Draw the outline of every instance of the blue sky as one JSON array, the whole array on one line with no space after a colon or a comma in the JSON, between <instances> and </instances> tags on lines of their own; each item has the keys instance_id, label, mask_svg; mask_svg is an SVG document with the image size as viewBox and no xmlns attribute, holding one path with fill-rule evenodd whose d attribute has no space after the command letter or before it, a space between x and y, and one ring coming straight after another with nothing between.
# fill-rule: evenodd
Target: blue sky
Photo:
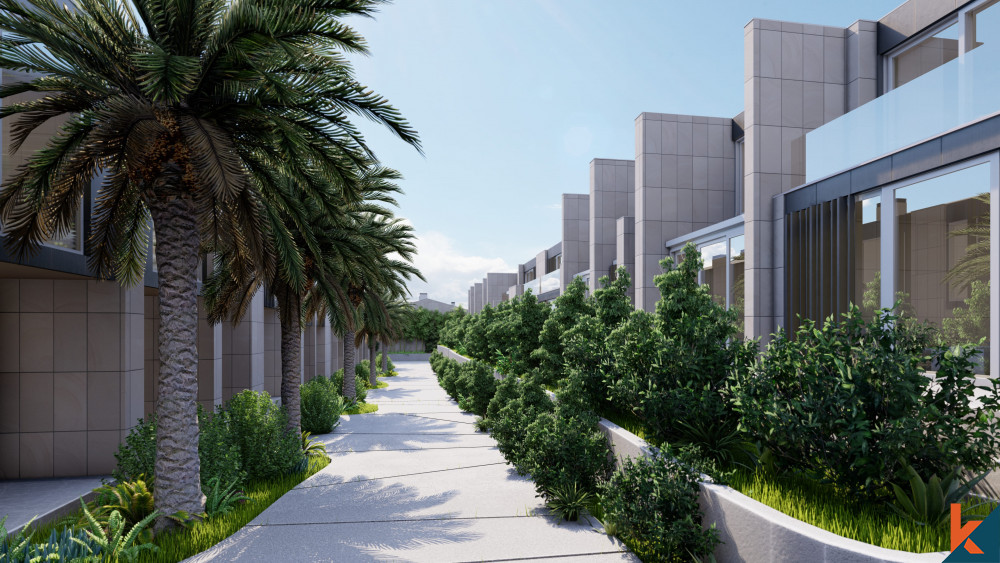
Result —
<instances>
[{"instance_id":1,"label":"blue sky","mask_svg":"<svg viewBox=\"0 0 1000 563\"><path fill-rule=\"evenodd\" d=\"M433 299L465 303L467 286L490 271L508 271L560 240L560 194L589 192L589 161L594 158L634 158L634 119L643 111L732 117L743 110L743 28L754 17L846 27L858 19L877 19L895 8L900 0L842 0L835 2L808 0L723 1L461 0L400 0L384 7L374 20L354 19L350 21L369 41L372 57L352 57L360 81L388 98L420 132L426 157L371 123L359 123L380 160L404 174L400 214L412 222L420 238L417 263L429 281L410 284L411 293L428 292Z\"/></svg>"}]
</instances>

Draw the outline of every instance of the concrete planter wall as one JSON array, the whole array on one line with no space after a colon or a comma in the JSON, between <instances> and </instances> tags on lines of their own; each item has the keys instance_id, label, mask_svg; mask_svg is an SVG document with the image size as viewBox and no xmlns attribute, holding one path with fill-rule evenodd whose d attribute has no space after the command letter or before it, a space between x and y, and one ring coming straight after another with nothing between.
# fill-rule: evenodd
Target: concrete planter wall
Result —
<instances>
[{"instance_id":1,"label":"concrete planter wall","mask_svg":"<svg viewBox=\"0 0 1000 563\"><path fill-rule=\"evenodd\" d=\"M413 353L405 354L393 353L389 352L389 359L394 362L417 361L428 361L430 357L430 353L423 353L417 354Z\"/></svg>"},{"instance_id":2,"label":"concrete planter wall","mask_svg":"<svg viewBox=\"0 0 1000 563\"><path fill-rule=\"evenodd\" d=\"M729 487L704 481L700 485L700 505L704 515L703 523L716 525L722 544L716 549L715 556L719 562L806 561L813 563L851 562L856 563L940 563L949 552L921 554L886 549L843 537L798 520L759 502ZM599 428L606 436L613 455L617 460L652 455L651 446L642 439L606 419L600 419ZM445 347L439 345L438 350L448 357L464 363L468 359Z\"/></svg>"}]
</instances>

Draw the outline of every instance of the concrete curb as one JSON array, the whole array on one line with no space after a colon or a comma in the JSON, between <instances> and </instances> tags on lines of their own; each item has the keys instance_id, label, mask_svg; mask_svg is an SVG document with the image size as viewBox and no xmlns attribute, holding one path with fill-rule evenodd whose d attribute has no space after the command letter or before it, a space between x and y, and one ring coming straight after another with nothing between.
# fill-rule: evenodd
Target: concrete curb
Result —
<instances>
[{"instance_id":1,"label":"concrete curb","mask_svg":"<svg viewBox=\"0 0 1000 563\"><path fill-rule=\"evenodd\" d=\"M715 524L722 542L715 552L716 559L721 562L770 561L792 559L814 563L837 563L847 561L862 563L940 563L949 553L941 552L920 554L887 549L840 536L796 519L755 500L727 486L701 481L699 501L706 524ZM652 455L652 447L644 440L602 417L599 423L600 430L607 436L610 449L617 460ZM463 363L470 360L443 346L437 348L444 355Z\"/></svg>"},{"instance_id":2,"label":"concrete curb","mask_svg":"<svg viewBox=\"0 0 1000 563\"><path fill-rule=\"evenodd\" d=\"M44 525L58 520L80 509L80 496L71 501L37 516L30 524L34 527ZM91 502L97 498L97 493L93 490L81 496L85 502ZM24 528L25 524L23 524L8 530L8 537L12 537Z\"/></svg>"}]
</instances>

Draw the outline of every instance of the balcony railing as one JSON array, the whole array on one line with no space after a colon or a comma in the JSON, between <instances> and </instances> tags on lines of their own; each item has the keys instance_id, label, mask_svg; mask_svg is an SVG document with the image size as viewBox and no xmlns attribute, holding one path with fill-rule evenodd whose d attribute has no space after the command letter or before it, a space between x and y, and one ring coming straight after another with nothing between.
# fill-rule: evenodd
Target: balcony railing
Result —
<instances>
[{"instance_id":1,"label":"balcony railing","mask_svg":"<svg viewBox=\"0 0 1000 563\"><path fill-rule=\"evenodd\" d=\"M806 181L810 182L843 171L1000 112L1000 41L989 42L814 130L806 135Z\"/></svg>"}]
</instances>

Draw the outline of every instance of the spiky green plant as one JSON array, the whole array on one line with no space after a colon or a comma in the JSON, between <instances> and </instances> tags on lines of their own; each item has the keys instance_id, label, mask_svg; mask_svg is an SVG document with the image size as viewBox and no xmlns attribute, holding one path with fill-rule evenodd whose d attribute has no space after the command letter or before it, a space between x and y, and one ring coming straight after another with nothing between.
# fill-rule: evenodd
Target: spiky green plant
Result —
<instances>
[{"instance_id":1,"label":"spiky green plant","mask_svg":"<svg viewBox=\"0 0 1000 563\"><path fill-rule=\"evenodd\" d=\"M130 562L136 561L141 553L146 550L157 551L157 547L151 543L139 543L144 531L157 516L157 512L152 512L140 521L130 526L118 511L114 510L110 513L107 524L107 529L91 514L86 505L81 498L82 509L89 526L86 532L91 541L100 547L100 556L98 560L104 563L116 563L123 560ZM82 546L88 547L86 543L75 539Z\"/></svg>"}]
</instances>

